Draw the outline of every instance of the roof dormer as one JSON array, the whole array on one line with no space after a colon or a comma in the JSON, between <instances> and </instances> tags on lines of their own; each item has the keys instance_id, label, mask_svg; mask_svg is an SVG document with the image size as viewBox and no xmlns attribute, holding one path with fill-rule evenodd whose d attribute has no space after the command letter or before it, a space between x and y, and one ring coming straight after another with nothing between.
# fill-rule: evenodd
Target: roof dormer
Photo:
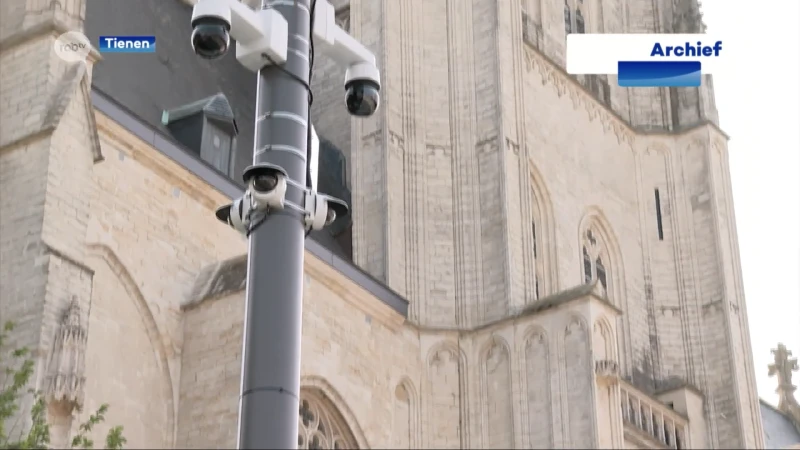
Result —
<instances>
[{"instance_id":1,"label":"roof dormer","mask_svg":"<svg viewBox=\"0 0 800 450\"><path fill-rule=\"evenodd\" d=\"M236 138L238 134L238 129L231 106L224 94L218 94L169 110L164 111L162 115L162 123L170 131L174 138L198 157L227 176L231 176L236 146Z\"/></svg>"}]
</instances>

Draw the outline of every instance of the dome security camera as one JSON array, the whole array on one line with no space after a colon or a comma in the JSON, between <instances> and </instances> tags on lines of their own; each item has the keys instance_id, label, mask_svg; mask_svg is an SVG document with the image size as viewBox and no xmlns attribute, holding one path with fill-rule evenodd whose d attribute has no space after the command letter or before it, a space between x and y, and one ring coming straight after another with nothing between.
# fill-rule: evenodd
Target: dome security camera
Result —
<instances>
[{"instance_id":1,"label":"dome security camera","mask_svg":"<svg viewBox=\"0 0 800 450\"><path fill-rule=\"evenodd\" d=\"M352 116L359 117L367 117L371 116L378 110L380 102L380 75L376 66L365 62L361 62L353 65L348 68L345 76L345 101L348 111Z\"/></svg>"}]
</instances>

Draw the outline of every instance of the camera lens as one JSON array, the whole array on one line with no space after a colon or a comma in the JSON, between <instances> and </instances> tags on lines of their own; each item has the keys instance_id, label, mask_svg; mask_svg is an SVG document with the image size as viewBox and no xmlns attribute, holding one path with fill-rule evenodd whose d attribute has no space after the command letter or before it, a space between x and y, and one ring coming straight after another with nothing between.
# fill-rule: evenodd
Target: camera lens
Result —
<instances>
[{"instance_id":1,"label":"camera lens","mask_svg":"<svg viewBox=\"0 0 800 450\"><path fill-rule=\"evenodd\" d=\"M336 212L331 209L328 209L326 218L326 222L330 224L331 223L336 219Z\"/></svg>"},{"instance_id":2,"label":"camera lens","mask_svg":"<svg viewBox=\"0 0 800 450\"><path fill-rule=\"evenodd\" d=\"M257 175L253 180L253 188L260 192L269 192L273 190L277 186L278 180L276 176L272 175Z\"/></svg>"},{"instance_id":3,"label":"camera lens","mask_svg":"<svg viewBox=\"0 0 800 450\"><path fill-rule=\"evenodd\" d=\"M228 27L224 21L213 20L213 21L198 22L194 27L191 39L194 50L197 55L206 59L215 59L221 57L227 52L229 45L229 39Z\"/></svg>"},{"instance_id":4,"label":"camera lens","mask_svg":"<svg viewBox=\"0 0 800 450\"><path fill-rule=\"evenodd\" d=\"M379 92L377 86L370 82L364 80L360 80L348 84L346 96L346 105L348 110L352 115L360 117L367 117L372 115L377 110L379 101Z\"/></svg>"}]
</instances>

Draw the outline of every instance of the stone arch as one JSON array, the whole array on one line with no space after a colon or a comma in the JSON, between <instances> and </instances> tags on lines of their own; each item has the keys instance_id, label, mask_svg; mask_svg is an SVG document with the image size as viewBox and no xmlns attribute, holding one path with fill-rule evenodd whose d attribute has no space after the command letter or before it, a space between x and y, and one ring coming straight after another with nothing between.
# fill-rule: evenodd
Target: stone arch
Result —
<instances>
[{"instance_id":1,"label":"stone arch","mask_svg":"<svg viewBox=\"0 0 800 450\"><path fill-rule=\"evenodd\" d=\"M298 441L298 449L309 448L310 439L318 437L320 446L315 448L332 449L365 449L370 447L353 413L341 396L324 378L317 376L303 376L301 380L299 420L299 432L305 442ZM308 413L314 414L314 418L306 417L307 425L303 422L304 406Z\"/></svg>"},{"instance_id":2,"label":"stone arch","mask_svg":"<svg viewBox=\"0 0 800 450\"><path fill-rule=\"evenodd\" d=\"M536 324L526 329L522 339L520 353L522 361L521 392L523 393L521 423L523 430L523 448L553 448L555 433L552 389L551 361L553 357L550 350L550 337L544 328Z\"/></svg>"},{"instance_id":3,"label":"stone arch","mask_svg":"<svg viewBox=\"0 0 800 450\"><path fill-rule=\"evenodd\" d=\"M593 340L602 345L602 348L597 348L596 359L603 359L616 361L617 357L616 352L616 337L614 336L613 329L608 321L605 317L601 317L596 320L593 328L594 336ZM602 355L598 353L602 351Z\"/></svg>"},{"instance_id":4,"label":"stone arch","mask_svg":"<svg viewBox=\"0 0 800 450\"><path fill-rule=\"evenodd\" d=\"M507 341L501 336L494 334L492 334L486 342L482 345L479 353L480 357L480 361L485 361L489 356L489 354L494 348L499 346L501 348L510 356L511 356L510 348Z\"/></svg>"},{"instance_id":5,"label":"stone arch","mask_svg":"<svg viewBox=\"0 0 800 450\"><path fill-rule=\"evenodd\" d=\"M537 338L543 339L544 341L549 342L549 337L547 332L542 326L538 325L530 325L525 331L523 335L522 344L522 348L524 349L532 339Z\"/></svg>"},{"instance_id":6,"label":"stone arch","mask_svg":"<svg viewBox=\"0 0 800 450\"><path fill-rule=\"evenodd\" d=\"M177 414L176 410L177 402L174 396L173 383L168 359L171 354L164 340L164 336L159 328L152 311L133 277L127 268L114 251L105 244L95 243L87 245L88 255L104 262L116 276L133 302L143 322L147 336L150 342L163 377L164 383L162 390L169 403L167 407L167 428L169 432L168 440L174 445L177 431L175 418ZM91 299L88 313L91 315Z\"/></svg>"},{"instance_id":7,"label":"stone arch","mask_svg":"<svg viewBox=\"0 0 800 450\"><path fill-rule=\"evenodd\" d=\"M606 282L603 286L606 291L606 295L611 302L618 306L624 305L625 285L623 262L619 243L608 220L598 207L591 206L580 221L578 233L579 250L578 259L581 263L581 276L583 282L589 282L600 279L597 269L597 262L598 256L604 265ZM583 250L588 250L589 262L594 265L592 269L592 279L587 280L586 265L586 254ZM594 254L590 247L595 244Z\"/></svg>"},{"instance_id":8,"label":"stone arch","mask_svg":"<svg viewBox=\"0 0 800 450\"><path fill-rule=\"evenodd\" d=\"M408 397L404 400L408 403L408 448L412 449L419 448L420 424L419 420L420 410L419 406L420 398L418 393L412 381L406 375L393 384L394 388L393 396L396 401L403 401L402 395ZM398 447L398 439L394 438L393 447ZM398 417L393 418L395 424L397 423ZM397 414L396 410L393 414Z\"/></svg>"},{"instance_id":9,"label":"stone arch","mask_svg":"<svg viewBox=\"0 0 800 450\"><path fill-rule=\"evenodd\" d=\"M534 229L529 230L533 235L533 244L530 249L533 264L532 265L534 280L540 282L539 291L539 298L559 291L558 280L557 239L553 207L550 193L539 170L533 162L529 161L529 171L531 190L531 217Z\"/></svg>"},{"instance_id":10,"label":"stone arch","mask_svg":"<svg viewBox=\"0 0 800 450\"><path fill-rule=\"evenodd\" d=\"M671 149L665 144L661 142L654 142L644 148L644 153L649 154L653 153L667 157L671 154Z\"/></svg>"},{"instance_id":11,"label":"stone arch","mask_svg":"<svg viewBox=\"0 0 800 450\"><path fill-rule=\"evenodd\" d=\"M586 319L580 314L573 313L568 315L568 319L565 326L563 331L565 335L569 334L574 330L576 326L585 331L588 330L588 324Z\"/></svg>"},{"instance_id":12,"label":"stone arch","mask_svg":"<svg viewBox=\"0 0 800 450\"><path fill-rule=\"evenodd\" d=\"M427 353L425 357L427 378L424 386L425 410L425 441L422 445L426 448L439 448L452 445L452 441L459 441L462 448L470 448L470 414L470 410L466 401L465 387L469 386L467 372L467 357L457 341L445 340L433 345ZM442 416L440 412L452 414L456 407L460 422L460 426L456 428L457 432L453 431L448 417ZM452 360L456 361L456 366L438 373L436 367L443 368L442 364ZM449 382L437 386L437 377L445 376ZM447 433L433 433L437 426L447 427ZM455 373L451 372L454 368Z\"/></svg>"},{"instance_id":13,"label":"stone arch","mask_svg":"<svg viewBox=\"0 0 800 450\"><path fill-rule=\"evenodd\" d=\"M446 351L454 353L458 356L459 363L464 364L466 363L466 356L458 343L452 341L446 340L433 345L427 353L425 361L430 364L437 354L443 351Z\"/></svg>"},{"instance_id":14,"label":"stone arch","mask_svg":"<svg viewBox=\"0 0 800 450\"><path fill-rule=\"evenodd\" d=\"M598 206L591 206L587 211L579 225L579 242L583 243L586 230L593 229L604 242L609 257L606 263L610 273L608 277L610 288L606 294L609 301L624 312L628 311L624 263L621 252L619 242L609 222ZM628 371L628 355L633 354L630 345L630 329L628 323L630 315L624 315L617 319L618 329L622 331L617 336L617 341L624 354L618 355L619 362L623 371ZM579 260L583 267L582 245L579 245ZM583 276L583 268L581 271Z\"/></svg>"},{"instance_id":15,"label":"stone arch","mask_svg":"<svg viewBox=\"0 0 800 450\"><path fill-rule=\"evenodd\" d=\"M493 333L482 347L479 354L480 368L480 387L481 403L486 406L482 410L482 443L481 447L490 448L511 448L514 444L514 434L512 376L512 355L510 346L504 338Z\"/></svg>"}]
</instances>

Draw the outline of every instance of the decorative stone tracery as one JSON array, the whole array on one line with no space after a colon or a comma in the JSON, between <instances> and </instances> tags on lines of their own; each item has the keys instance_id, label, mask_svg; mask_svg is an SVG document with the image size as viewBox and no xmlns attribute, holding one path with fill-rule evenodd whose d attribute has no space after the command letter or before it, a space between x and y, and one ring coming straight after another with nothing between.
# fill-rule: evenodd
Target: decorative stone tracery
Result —
<instances>
[{"instance_id":1,"label":"decorative stone tracery","mask_svg":"<svg viewBox=\"0 0 800 450\"><path fill-rule=\"evenodd\" d=\"M298 434L298 449L359 449L358 444L335 406L320 393L312 392L302 392L300 400Z\"/></svg>"},{"instance_id":2,"label":"decorative stone tracery","mask_svg":"<svg viewBox=\"0 0 800 450\"><path fill-rule=\"evenodd\" d=\"M552 85L559 97L566 95L570 98L575 109L582 105L591 121L599 120L605 131L614 134L619 144L624 144L629 148L633 148L634 137L635 133L630 126L588 92L562 70L539 52L532 47L525 50L525 64L528 72L538 72L542 85Z\"/></svg>"},{"instance_id":3,"label":"decorative stone tracery","mask_svg":"<svg viewBox=\"0 0 800 450\"><path fill-rule=\"evenodd\" d=\"M85 379L84 373L85 363L85 353L88 335L86 327L82 319L82 310L78 299L74 297L63 316L55 336L53 349L50 357L45 385L45 395L48 402L59 403L70 412L82 408Z\"/></svg>"}]
</instances>

